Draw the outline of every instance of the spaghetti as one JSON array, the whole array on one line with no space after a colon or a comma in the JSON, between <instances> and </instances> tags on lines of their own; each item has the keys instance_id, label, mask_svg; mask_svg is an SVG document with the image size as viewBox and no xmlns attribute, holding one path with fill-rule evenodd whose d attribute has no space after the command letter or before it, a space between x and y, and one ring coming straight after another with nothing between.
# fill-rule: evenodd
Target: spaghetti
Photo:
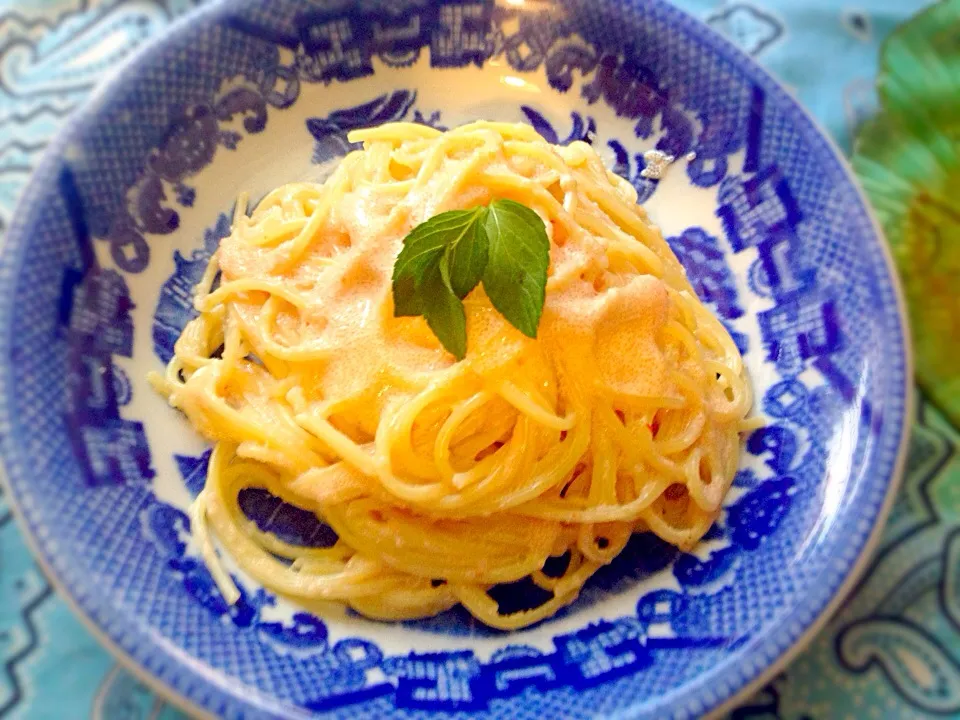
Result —
<instances>
[{"instance_id":1,"label":"spaghetti","mask_svg":"<svg viewBox=\"0 0 960 720\"><path fill-rule=\"evenodd\" d=\"M678 261L639 205L632 185L606 170L594 150L582 142L553 147L523 124L477 122L444 133L418 124L396 123L350 133L364 148L348 154L324 184L293 183L271 191L248 217L241 198L230 235L222 241L196 291L196 316L180 336L165 375L150 379L214 446L205 487L191 508L194 537L227 601L237 600L237 588L218 562L213 535L251 577L278 593L304 600L337 600L372 618L401 619L430 616L460 603L485 624L506 629L528 626L575 599L587 578L621 552L633 532L647 529L680 548L691 548L715 521L738 464L739 440L752 399L741 356L726 330L697 299ZM546 298L537 339L526 338L495 311L479 285L465 300L468 352L460 363L443 349L421 317L394 317L390 282L393 263L409 230L442 211L473 207L500 198L521 202L542 217L551 245ZM338 535L330 547L298 547L261 530L240 510L239 495L246 488L260 488L316 515ZM496 588L520 581L540 587L536 605L502 613Z\"/></svg>"}]
</instances>

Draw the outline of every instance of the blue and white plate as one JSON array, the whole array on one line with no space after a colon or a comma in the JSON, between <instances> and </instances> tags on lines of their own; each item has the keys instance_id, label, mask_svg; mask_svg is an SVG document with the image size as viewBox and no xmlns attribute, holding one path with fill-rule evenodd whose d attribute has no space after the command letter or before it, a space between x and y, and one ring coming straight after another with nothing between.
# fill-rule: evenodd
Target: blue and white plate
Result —
<instances>
[{"instance_id":1,"label":"blue and white plate","mask_svg":"<svg viewBox=\"0 0 960 720\"><path fill-rule=\"evenodd\" d=\"M817 628L854 580L888 507L901 464L910 366L902 308L881 237L850 174L828 141L783 89L720 37L660 0L422 0L402 3L223 0L182 21L117 75L53 144L22 200L0 259L0 444L18 514L47 570L102 639L143 676L197 712L226 717L430 717L465 711L471 718L694 717L721 708L775 670ZM622 556L592 579L577 602L554 618L514 634L490 631L456 610L426 621L388 625L331 608L318 616L275 597L236 571L243 599L228 608L196 553L185 509L204 480L206 449L186 422L149 388L144 375L162 366L190 313L190 289L228 226L228 213L241 190L255 197L285 181L322 178L347 150L346 131L401 118L447 127L475 118L525 120L554 142L584 139L600 149L615 171L629 178L679 255L700 295L726 323L743 350L767 424L746 438L742 466L719 521L694 553L681 553L648 535L636 535ZM262 526L305 541L321 530L311 518L262 493L250 493L243 507Z\"/></svg>"}]
</instances>

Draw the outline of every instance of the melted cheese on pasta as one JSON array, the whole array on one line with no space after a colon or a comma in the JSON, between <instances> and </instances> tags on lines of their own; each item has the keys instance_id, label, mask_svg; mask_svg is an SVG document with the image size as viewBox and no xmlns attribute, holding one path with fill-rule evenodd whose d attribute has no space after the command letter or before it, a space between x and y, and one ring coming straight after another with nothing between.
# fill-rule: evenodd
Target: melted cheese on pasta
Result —
<instances>
[{"instance_id":1,"label":"melted cheese on pasta","mask_svg":"<svg viewBox=\"0 0 960 720\"><path fill-rule=\"evenodd\" d=\"M207 527L246 572L267 587L298 599L341 600L371 618L396 619L433 615L459 602L489 626L514 629L538 621L573 600L592 572L618 555L633 532L647 530L684 549L695 545L717 516L738 464L739 435L752 400L740 354L725 329L697 299L678 261L639 205L631 184L607 171L593 149L584 143L553 147L526 125L478 122L446 132L402 122L351 133L364 147L347 155L327 182L286 184L267 195L248 218L242 205L197 290L198 317L185 327L165 376L152 381L215 447L205 488L192 508L194 534L227 600L236 600L238 590L218 562ZM546 298L537 340L522 335L493 308L480 285L465 299L468 349L460 363L445 351L421 317L393 317L391 271L407 232L440 212L485 204L500 197L522 202L541 216L551 243ZM259 529L239 509L239 492L256 486L315 514L339 536L332 548L294 547ZM491 589L526 578L546 591L533 607L502 614ZM546 560L560 556L563 573L544 573Z\"/></svg>"}]
</instances>

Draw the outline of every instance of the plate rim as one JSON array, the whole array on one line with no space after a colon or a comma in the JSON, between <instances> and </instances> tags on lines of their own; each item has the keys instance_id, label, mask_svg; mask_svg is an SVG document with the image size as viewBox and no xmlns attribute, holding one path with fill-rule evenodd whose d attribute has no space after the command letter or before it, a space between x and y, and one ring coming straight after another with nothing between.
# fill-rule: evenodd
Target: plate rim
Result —
<instances>
[{"instance_id":1,"label":"plate rim","mask_svg":"<svg viewBox=\"0 0 960 720\"><path fill-rule=\"evenodd\" d=\"M824 126L784 83L755 59L698 18L690 16L728 44L739 60L755 71L764 74L804 117L835 158L865 210L879 245L895 301L903 339L904 383L903 409L899 441L885 495L864 544L843 580L816 616L788 647L751 681L747 683L707 713L706 719L718 718L733 709L737 703L759 691L768 681L787 668L792 662L824 629L856 587L870 566L885 529L890 512L902 486L912 427L915 419L917 405L912 334L903 288L884 229L850 161ZM666 0L652 0L667 3L679 13L690 14Z\"/></svg>"},{"instance_id":2,"label":"plate rim","mask_svg":"<svg viewBox=\"0 0 960 720\"><path fill-rule=\"evenodd\" d=\"M709 51L729 61L742 74L762 79L774 93L778 104L797 113L834 158L865 211L878 246L894 303L901 339L903 382L900 433L882 501L878 505L872 526L855 558L843 572L843 578L811 618L794 637L785 626L776 634L778 651L771 662L742 684L732 684L726 697L707 702L704 717L717 718L754 692L791 662L821 631L867 570L901 485L915 409L914 363L909 321L901 283L884 232L848 159L822 125L787 87L767 69L700 18L666 0L612 0L627 7L648 4L657 7L680 32L682 26L707 43ZM77 129L96 116L100 105L124 85L123 77L152 57L167 41L200 20L205 21L243 0L214 0L175 19L100 80L89 96L64 120L34 168L17 201L7 236L12 236L32 197L43 192L40 180L57 166ZM216 717L189 695L155 674L120 645L67 588L49 559L22 509L7 475L6 431L0 439L0 481L20 534L48 581L87 630L129 672L164 699L192 717ZM284 717L313 717L286 701L245 684L190 657L173 645L169 654L178 656L179 668L200 681L200 687L193 685L189 691L213 701L209 691L225 694L227 701L273 716L284 709ZM17 269L24 244L7 241L0 251L0 269L11 265ZM637 705L614 711L617 718L632 718L645 710ZM0 381L0 409L7 410L8 383ZM690 712L677 705L663 709L680 718ZM163 637L153 641L154 649L162 651ZM707 673L722 676L719 667Z\"/></svg>"}]
</instances>

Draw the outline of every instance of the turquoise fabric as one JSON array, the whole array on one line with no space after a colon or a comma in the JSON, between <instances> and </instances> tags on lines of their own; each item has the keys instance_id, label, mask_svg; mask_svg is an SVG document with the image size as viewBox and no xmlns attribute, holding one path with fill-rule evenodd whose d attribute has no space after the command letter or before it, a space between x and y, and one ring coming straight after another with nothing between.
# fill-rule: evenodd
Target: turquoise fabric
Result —
<instances>
[{"instance_id":1,"label":"turquoise fabric","mask_svg":"<svg viewBox=\"0 0 960 720\"><path fill-rule=\"evenodd\" d=\"M877 558L843 609L786 671L731 715L741 719L913 718L960 716L960 511L960 462L954 457L958 434L922 400L913 431L908 473ZM0 0L0 233L9 222L16 197L43 148L65 116L85 98L103 74L196 3L189 0ZM71 614L32 561L0 492L0 718L176 719L182 716L126 673ZM840 0L674 0L733 41L782 80L848 153L858 124L875 110L874 80L880 44L894 27L926 4L920 0L859 0L849 6Z\"/></svg>"}]
</instances>

